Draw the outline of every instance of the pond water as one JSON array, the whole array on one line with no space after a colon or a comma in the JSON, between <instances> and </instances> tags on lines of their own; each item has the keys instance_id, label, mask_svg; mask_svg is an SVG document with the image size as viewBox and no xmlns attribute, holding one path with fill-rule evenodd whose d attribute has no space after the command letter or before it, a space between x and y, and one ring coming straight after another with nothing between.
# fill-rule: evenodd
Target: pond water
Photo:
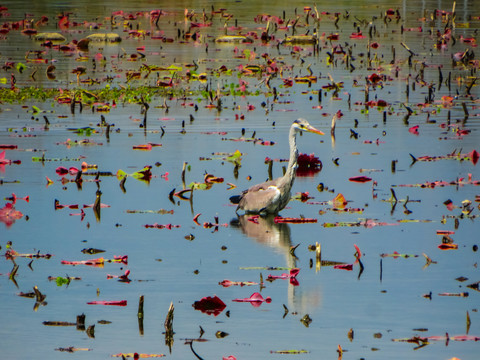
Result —
<instances>
[{"instance_id":1,"label":"pond water","mask_svg":"<svg viewBox=\"0 0 480 360\"><path fill-rule=\"evenodd\" d=\"M452 23L452 1L341 1L318 6L318 18L313 4L299 1L255 2L245 1L160 3L151 1L81 1L69 6L61 1L17 1L4 1L0 21L7 28L0 40L1 63L0 140L8 163L0 165L0 243L2 255L12 249L21 254L52 254L51 258L2 257L0 261L1 350L4 358L107 358L120 353L164 354L171 359L220 359L231 355L239 359L329 358L360 359L477 359L480 332L478 251L479 173L474 151L479 148L478 90L474 82L478 71L477 48L480 7L475 1L455 3L455 18ZM280 214L283 218L311 219L317 222L277 223L271 218L238 217L228 198L270 177L266 157L272 158L271 176L281 176L288 156L288 132L292 121L301 116L328 135L303 134L296 139L300 152L318 157L323 169L298 175L291 192L309 197L306 201L292 200ZM61 32L69 43L93 33L115 32L121 36L120 44L90 43L87 50L55 48L22 33L24 17L40 32ZM217 295L227 306L217 315L194 309L194 302ZM128 255L128 264L107 261L103 266L67 265L62 262ZM318 45L281 43L291 33L317 35ZM75 182L75 175L57 175L57 168L81 167L82 162L96 165ZM167 346L164 324L170 304L174 304L173 341ZM94 332L73 326L45 326L44 321L74 322L83 313L86 328L94 324ZM225 33L251 36L253 43L215 43ZM272 301L258 306L231 300L249 298L255 291ZM268 276L288 273L289 268L301 269L295 280L266 281ZM151 166L152 179L144 182L132 176L146 166ZM35 285L46 298L41 302L18 294L32 292ZM205 173L224 179L203 190ZM127 306L90 305L91 301L127 301ZM258 284L224 287L218 284L224 279ZM96 212L86 205L95 203L97 189L105 206ZM199 188L181 198L177 193L193 182ZM330 137L331 118L339 110L343 114ZM144 321L137 320L139 298L144 295ZM64 285L48 277L80 277ZM92 256L81 252L89 247L106 251ZM237 149L241 154L240 165L228 160ZM331 202L340 193L349 202L343 205ZM145 66L174 67L164 71L147 71ZM128 283L106 275L120 276L129 270ZM116 175L120 169L128 174L123 185ZM352 182L350 177L366 176L372 181ZM321 244L321 262L311 248ZM67 103L76 93L83 105ZM269 42L259 39L268 24ZM55 65L54 76L46 76L47 66ZM147 144L157 145L146 151L133 148ZM146 122L140 95L148 106ZM91 135L73 130L92 127ZM151 11L162 9L158 23ZM356 246L361 250L360 264L355 258ZM74 347L74 355L57 350ZM18 197L12 214L12 192ZM297 355L280 353L287 350L302 352ZM391 188L399 199L394 207ZM79 77L71 70L84 67ZM452 242L455 249L441 250ZM101 115L111 130L101 125ZM45 155L45 162L31 159ZM43 88L45 97L33 89ZM44 14L49 20L37 23ZM58 15L69 13L68 21Z\"/></svg>"}]
</instances>

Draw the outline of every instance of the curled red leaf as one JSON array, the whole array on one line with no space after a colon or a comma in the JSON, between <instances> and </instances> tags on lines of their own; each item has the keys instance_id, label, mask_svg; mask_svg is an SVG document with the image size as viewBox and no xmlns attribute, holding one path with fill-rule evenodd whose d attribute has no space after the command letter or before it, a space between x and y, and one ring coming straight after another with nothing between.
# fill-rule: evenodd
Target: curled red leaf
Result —
<instances>
[{"instance_id":1,"label":"curled red leaf","mask_svg":"<svg viewBox=\"0 0 480 360\"><path fill-rule=\"evenodd\" d=\"M371 181L372 179L366 176L358 176L354 177L351 177L350 176L349 181L362 183Z\"/></svg>"}]
</instances>

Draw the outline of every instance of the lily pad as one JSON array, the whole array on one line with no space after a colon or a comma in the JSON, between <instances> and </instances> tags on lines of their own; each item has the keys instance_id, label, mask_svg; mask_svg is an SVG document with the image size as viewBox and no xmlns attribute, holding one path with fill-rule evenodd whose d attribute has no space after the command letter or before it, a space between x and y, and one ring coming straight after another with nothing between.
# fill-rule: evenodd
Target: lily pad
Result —
<instances>
[{"instance_id":1,"label":"lily pad","mask_svg":"<svg viewBox=\"0 0 480 360\"><path fill-rule=\"evenodd\" d=\"M307 44L316 44L317 42L317 37L313 35L291 35L293 36L288 36L284 39L283 43L286 44L297 45L302 44L306 45Z\"/></svg>"},{"instance_id":2,"label":"lily pad","mask_svg":"<svg viewBox=\"0 0 480 360\"><path fill-rule=\"evenodd\" d=\"M56 43L62 43L66 41L66 39L62 34L53 32L43 32L36 35L35 34L34 40L37 41L50 41Z\"/></svg>"},{"instance_id":3,"label":"lily pad","mask_svg":"<svg viewBox=\"0 0 480 360\"><path fill-rule=\"evenodd\" d=\"M94 42L117 43L122 42L121 38L118 34L114 33L95 33L97 34L92 34L86 37L91 41Z\"/></svg>"},{"instance_id":4,"label":"lily pad","mask_svg":"<svg viewBox=\"0 0 480 360\"><path fill-rule=\"evenodd\" d=\"M215 39L216 44L217 43L251 43L254 41L253 40L246 36L240 35L223 35L225 36L220 36Z\"/></svg>"}]
</instances>

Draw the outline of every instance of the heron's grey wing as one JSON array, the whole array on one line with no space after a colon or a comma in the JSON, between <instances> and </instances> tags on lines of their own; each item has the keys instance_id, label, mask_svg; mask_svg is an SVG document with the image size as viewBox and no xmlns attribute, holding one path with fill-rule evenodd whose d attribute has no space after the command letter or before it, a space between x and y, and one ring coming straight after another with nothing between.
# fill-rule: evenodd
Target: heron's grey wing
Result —
<instances>
[{"instance_id":1,"label":"heron's grey wing","mask_svg":"<svg viewBox=\"0 0 480 360\"><path fill-rule=\"evenodd\" d=\"M259 213L266 210L268 211L271 207L279 201L281 195L279 189L275 186L254 186L244 193L238 205L238 208L243 210L248 213Z\"/></svg>"},{"instance_id":2,"label":"heron's grey wing","mask_svg":"<svg viewBox=\"0 0 480 360\"><path fill-rule=\"evenodd\" d=\"M265 190L269 188L271 186L277 186L279 179L276 179L268 181L258 184L254 185L247 189L244 193L253 192L257 192L261 190Z\"/></svg>"}]
</instances>

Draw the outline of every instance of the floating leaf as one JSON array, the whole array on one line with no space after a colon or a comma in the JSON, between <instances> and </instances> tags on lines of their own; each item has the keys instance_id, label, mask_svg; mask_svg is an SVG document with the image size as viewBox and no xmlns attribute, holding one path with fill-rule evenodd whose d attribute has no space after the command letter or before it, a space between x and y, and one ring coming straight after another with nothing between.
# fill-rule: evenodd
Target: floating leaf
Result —
<instances>
[{"instance_id":1,"label":"floating leaf","mask_svg":"<svg viewBox=\"0 0 480 360\"><path fill-rule=\"evenodd\" d=\"M362 183L371 181L372 179L368 177L364 176L357 176L355 177L351 177L350 176L349 181Z\"/></svg>"},{"instance_id":2,"label":"floating leaf","mask_svg":"<svg viewBox=\"0 0 480 360\"><path fill-rule=\"evenodd\" d=\"M257 285L259 284L255 282L243 281L236 281L224 280L218 283L222 286L224 287L237 286L246 286Z\"/></svg>"},{"instance_id":3,"label":"floating leaf","mask_svg":"<svg viewBox=\"0 0 480 360\"><path fill-rule=\"evenodd\" d=\"M263 297L260 293L256 292L255 292L248 298L238 299L234 299L231 301L238 302L248 302L252 304L252 306L256 307L260 306L263 302L269 303L271 302L271 298L269 297L263 298Z\"/></svg>"},{"instance_id":4,"label":"floating leaf","mask_svg":"<svg viewBox=\"0 0 480 360\"><path fill-rule=\"evenodd\" d=\"M99 305L116 306L127 306L127 300L120 300L118 301L114 300L112 301L95 301L87 302L87 304L92 305Z\"/></svg>"},{"instance_id":5,"label":"floating leaf","mask_svg":"<svg viewBox=\"0 0 480 360\"><path fill-rule=\"evenodd\" d=\"M209 315L213 315L216 316L220 314L226 307L226 305L220 298L215 295L216 296L210 297L205 297L198 301L193 302L195 303L191 306L193 306L195 310L200 310L200 311Z\"/></svg>"},{"instance_id":6,"label":"floating leaf","mask_svg":"<svg viewBox=\"0 0 480 360\"><path fill-rule=\"evenodd\" d=\"M273 351L270 351L270 353L275 354L302 354L309 353L309 351L305 350L277 350Z\"/></svg>"}]
</instances>

